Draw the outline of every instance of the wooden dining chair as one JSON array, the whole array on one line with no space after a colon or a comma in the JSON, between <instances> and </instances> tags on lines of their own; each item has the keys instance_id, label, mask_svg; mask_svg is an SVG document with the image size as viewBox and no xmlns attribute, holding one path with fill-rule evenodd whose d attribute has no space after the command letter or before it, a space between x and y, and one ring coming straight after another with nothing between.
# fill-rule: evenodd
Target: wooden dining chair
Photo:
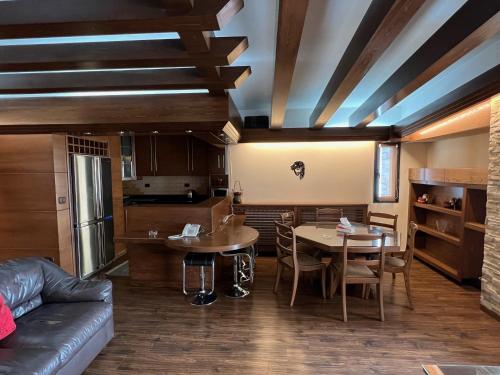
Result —
<instances>
[{"instance_id":1,"label":"wooden dining chair","mask_svg":"<svg viewBox=\"0 0 500 375\"><path fill-rule=\"evenodd\" d=\"M316 211L316 222L327 222L340 223L340 218L343 217L343 210L339 208L317 208Z\"/></svg>"},{"instance_id":2,"label":"wooden dining chair","mask_svg":"<svg viewBox=\"0 0 500 375\"><path fill-rule=\"evenodd\" d=\"M382 283L383 281L385 258L384 251L384 246L386 234L377 235L354 235L344 234L342 259L330 267L330 282L331 282L330 295L332 298L339 284L341 285L343 321L347 323L346 285L351 284L376 284L379 303L380 316L380 320L384 322L383 287ZM374 241L379 241L380 246L367 246L363 244L352 244L357 241L359 242Z\"/></svg>"},{"instance_id":3,"label":"wooden dining chair","mask_svg":"<svg viewBox=\"0 0 500 375\"><path fill-rule=\"evenodd\" d=\"M397 223L398 215L394 215L385 213L381 213L369 211L367 215L367 221L368 225L370 225L392 229L393 231L397 231Z\"/></svg>"},{"instance_id":4,"label":"wooden dining chair","mask_svg":"<svg viewBox=\"0 0 500 375\"><path fill-rule=\"evenodd\" d=\"M294 273L292 294L289 306L293 306L297 290L300 272L321 271L322 294L324 299L326 298L326 264L322 263L321 260L314 257L306 253L301 252L297 250L297 241L294 228L285 224L275 221L276 235L277 267L276 281L274 287L274 293L277 293L278 288L282 273L284 267L291 269Z\"/></svg>"},{"instance_id":5,"label":"wooden dining chair","mask_svg":"<svg viewBox=\"0 0 500 375\"><path fill-rule=\"evenodd\" d=\"M393 279L397 273L403 273L408 300L410 309L413 309L413 305L411 293L411 285L410 281L411 271L411 267L413 259L415 247L415 236L419 226L413 221L409 223L408 234L408 238L406 250L404 251L388 253L385 260L384 270L393 274Z\"/></svg>"},{"instance_id":6,"label":"wooden dining chair","mask_svg":"<svg viewBox=\"0 0 500 375\"><path fill-rule=\"evenodd\" d=\"M281 223L284 224L294 227L296 226L296 222L295 213L294 211L289 211L281 213L280 214Z\"/></svg>"}]
</instances>

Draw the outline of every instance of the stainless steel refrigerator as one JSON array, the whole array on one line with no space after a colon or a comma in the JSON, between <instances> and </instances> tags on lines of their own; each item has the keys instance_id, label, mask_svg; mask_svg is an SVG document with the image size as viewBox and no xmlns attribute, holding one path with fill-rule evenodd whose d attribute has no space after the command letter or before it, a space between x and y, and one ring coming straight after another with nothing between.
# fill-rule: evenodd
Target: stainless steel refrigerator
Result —
<instances>
[{"instance_id":1,"label":"stainless steel refrigerator","mask_svg":"<svg viewBox=\"0 0 500 375\"><path fill-rule=\"evenodd\" d=\"M78 155L72 155L70 159L72 186L72 204L75 250L78 276L85 278L110 262L114 256L113 231L111 160L105 157Z\"/></svg>"}]
</instances>

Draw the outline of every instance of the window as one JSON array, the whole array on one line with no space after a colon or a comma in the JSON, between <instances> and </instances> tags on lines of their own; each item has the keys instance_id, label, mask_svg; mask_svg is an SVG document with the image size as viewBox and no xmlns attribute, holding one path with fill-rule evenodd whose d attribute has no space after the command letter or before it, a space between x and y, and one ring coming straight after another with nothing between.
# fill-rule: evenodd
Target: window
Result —
<instances>
[{"instance_id":1,"label":"window","mask_svg":"<svg viewBox=\"0 0 500 375\"><path fill-rule=\"evenodd\" d=\"M376 146L375 164L374 199L375 202L398 202L399 194L399 169L400 145L393 143L378 143Z\"/></svg>"}]
</instances>

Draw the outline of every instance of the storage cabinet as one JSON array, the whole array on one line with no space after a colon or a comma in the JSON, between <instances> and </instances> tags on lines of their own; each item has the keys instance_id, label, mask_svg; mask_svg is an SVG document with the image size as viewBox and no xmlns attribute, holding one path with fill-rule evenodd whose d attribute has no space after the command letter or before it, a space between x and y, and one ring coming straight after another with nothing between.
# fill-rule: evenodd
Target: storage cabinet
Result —
<instances>
[{"instance_id":1,"label":"storage cabinet","mask_svg":"<svg viewBox=\"0 0 500 375\"><path fill-rule=\"evenodd\" d=\"M136 175L139 176L204 176L208 175L208 162L207 158L208 146L205 142L194 137L181 135L152 135L150 136L136 136L135 143Z\"/></svg>"},{"instance_id":2,"label":"storage cabinet","mask_svg":"<svg viewBox=\"0 0 500 375\"><path fill-rule=\"evenodd\" d=\"M419 229L416 238L416 246L415 253L416 257L438 269L458 281L465 279L477 278L481 276L483 253L486 212L486 187L487 177L484 170L466 169L436 169L426 168L409 170L410 186L410 209L409 220L417 222ZM444 207L444 203L453 197L461 199L462 203L460 209L456 210ZM426 193L431 195L432 203L418 203L416 199Z\"/></svg>"},{"instance_id":3,"label":"storage cabinet","mask_svg":"<svg viewBox=\"0 0 500 375\"><path fill-rule=\"evenodd\" d=\"M209 146L208 151L208 169L210 174L225 174L225 147L220 148L215 146Z\"/></svg>"}]
</instances>

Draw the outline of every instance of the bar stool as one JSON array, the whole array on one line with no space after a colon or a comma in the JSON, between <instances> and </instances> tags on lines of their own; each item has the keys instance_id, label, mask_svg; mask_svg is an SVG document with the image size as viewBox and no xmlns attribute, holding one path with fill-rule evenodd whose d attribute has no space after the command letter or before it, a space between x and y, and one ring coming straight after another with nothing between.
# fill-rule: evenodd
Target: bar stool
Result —
<instances>
[{"instance_id":1,"label":"bar stool","mask_svg":"<svg viewBox=\"0 0 500 375\"><path fill-rule=\"evenodd\" d=\"M248 282L253 283L255 266L255 257L256 255L254 245L246 249L232 251L230 252L220 253L221 256L228 257L233 257L233 284L230 290L225 295L230 298L245 298L250 292L242 287L241 283ZM244 261L244 257L248 260L248 264Z\"/></svg>"},{"instance_id":2,"label":"bar stool","mask_svg":"<svg viewBox=\"0 0 500 375\"><path fill-rule=\"evenodd\" d=\"M191 302L192 305L210 305L218 298L214 290L215 278L215 253L187 253L183 260L183 292L186 296L188 293L186 289L186 267L199 267L200 271L200 287L197 291L197 293ZM205 290L205 267L211 267L212 271L211 290Z\"/></svg>"}]
</instances>

